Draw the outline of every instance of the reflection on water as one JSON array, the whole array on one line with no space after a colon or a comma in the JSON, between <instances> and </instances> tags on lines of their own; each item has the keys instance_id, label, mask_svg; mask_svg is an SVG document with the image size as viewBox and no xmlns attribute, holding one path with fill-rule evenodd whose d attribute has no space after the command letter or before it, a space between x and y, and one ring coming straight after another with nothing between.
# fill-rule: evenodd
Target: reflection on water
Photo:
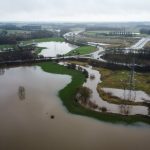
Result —
<instances>
[{"instance_id":1,"label":"reflection on water","mask_svg":"<svg viewBox=\"0 0 150 150\"><path fill-rule=\"evenodd\" d=\"M5 71L5 69L4 68L0 68L0 76L3 75L4 75Z\"/></svg>"},{"instance_id":2,"label":"reflection on water","mask_svg":"<svg viewBox=\"0 0 150 150\"><path fill-rule=\"evenodd\" d=\"M37 68L37 66L33 66L33 69L36 70Z\"/></svg>"},{"instance_id":3,"label":"reflection on water","mask_svg":"<svg viewBox=\"0 0 150 150\"><path fill-rule=\"evenodd\" d=\"M122 105L124 104L120 105L119 104L120 109L120 113L124 115L129 115L131 112L132 106L128 105Z\"/></svg>"},{"instance_id":4,"label":"reflection on water","mask_svg":"<svg viewBox=\"0 0 150 150\"><path fill-rule=\"evenodd\" d=\"M148 115L150 115L150 106L148 109Z\"/></svg>"},{"instance_id":5,"label":"reflection on water","mask_svg":"<svg viewBox=\"0 0 150 150\"><path fill-rule=\"evenodd\" d=\"M25 88L23 86L19 86L18 91L18 96L20 100L25 100Z\"/></svg>"},{"instance_id":6,"label":"reflection on water","mask_svg":"<svg viewBox=\"0 0 150 150\"><path fill-rule=\"evenodd\" d=\"M101 122L94 119L77 115L73 115L68 112L57 95L60 90L64 88L67 84L71 82L71 77L66 75L61 75L51 74L44 72L38 66L36 70L32 67L19 67L6 70L4 75L0 77L0 150L131 150L149 150L150 144L149 140L150 138L150 129L143 124L139 127L132 127L120 125L115 125ZM18 87L22 87L19 91L23 91L20 93L25 93L26 100L20 103L17 93ZM50 119L54 115L56 119Z\"/></svg>"}]
</instances>

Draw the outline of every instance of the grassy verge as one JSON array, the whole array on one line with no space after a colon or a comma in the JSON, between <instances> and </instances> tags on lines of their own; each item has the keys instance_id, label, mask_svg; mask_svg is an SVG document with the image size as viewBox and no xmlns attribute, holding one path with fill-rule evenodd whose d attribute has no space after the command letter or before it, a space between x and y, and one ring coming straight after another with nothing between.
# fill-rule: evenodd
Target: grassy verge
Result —
<instances>
[{"instance_id":1,"label":"grassy verge","mask_svg":"<svg viewBox=\"0 0 150 150\"><path fill-rule=\"evenodd\" d=\"M76 70L68 69L66 67L55 64L53 63L48 62L44 63L40 63L39 66L45 71L51 73L64 74L72 76L72 82L59 92L59 95L64 105L68 110L69 112L74 114L86 116L95 118L103 121L115 123L121 122L125 123L130 124L138 122L144 122L150 124L150 118L146 116L139 115L129 116L124 116L119 114L105 113L96 112L85 108L80 105L74 101L74 97L76 93L76 88L80 86L84 83L85 79L84 75L77 71Z\"/></svg>"},{"instance_id":2,"label":"grassy verge","mask_svg":"<svg viewBox=\"0 0 150 150\"><path fill-rule=\"evenodd\" d=\"M73 50L66 54L67 55L79 55L77 54L81 55L88 54L96 51L96 47L90 46L82 46L78 48L74 50Z\"/></svg>"}]
</instances>

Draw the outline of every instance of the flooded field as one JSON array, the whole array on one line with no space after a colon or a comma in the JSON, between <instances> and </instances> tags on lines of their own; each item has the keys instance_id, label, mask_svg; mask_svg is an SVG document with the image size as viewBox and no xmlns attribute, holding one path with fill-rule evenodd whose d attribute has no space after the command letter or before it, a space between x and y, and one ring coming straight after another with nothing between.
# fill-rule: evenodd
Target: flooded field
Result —
<instances>
[{"instance_id":1,"label":"flooded field","mask_svg":"<svg viewBox=\"0 0 150 150\"><path fill-rule=\"evenodd\" d=\"M90 77L88 78L86 83L83 85L89 88L93 91L93 96L92 94L91 101L93 102L99 106L104 107L106 108L108 112L117 113L123 114L124 115L125 115L127 111L129 115L141 114L144 115L149 115L149 112L148 107L142 106L138 106L122 105L112 104L107 102L103 100L102 99L99 95L99 94L96 89L97 89L97 85L101 82L100 77L101 76L99 72L99 71L92 69L92 67L91 66L87 67L82 67L85 69L89 72L89 76L91 74L95 76L95 79L93 80L90 79ZM135 98L138 98L138 94L137 97Z\"/></svg>"},{"instance_id":2,"label":"flooded field","mask_svg":"<svg viewBox=\"0 0 150 150\"><path fill-rule=\"evenodd\" d=\"M125 150L129 149L134 150L149 150L150 145L149 141L150 137L150 126L140 123L133 126L129 126L105 123L91 118L74 115L68 113L58 96L58 91L66 86L71 81L71 77L66 75L62 75L50 74L42 71L40 67L20 67L8 69L1 71L0 78L0 149L3 150L78 150L93 150L111 150ZM52 120L52 116L54 117Z\"/></svg>"},{"instance_id":3,"label":"flooded field","mask_svg":"<svg viewBox=\"0 0 150 150\"><path fill-rule=\"evenodd\" d=\"M40 54L46 57L55 57L59 54L60 54L62 55L67 53L71 51L72 50L77 48L77 46L64 42L41 42L43 43L38 43L38 45L36 46L41 47L45 47Z\"/></svg>"}]
</instances>

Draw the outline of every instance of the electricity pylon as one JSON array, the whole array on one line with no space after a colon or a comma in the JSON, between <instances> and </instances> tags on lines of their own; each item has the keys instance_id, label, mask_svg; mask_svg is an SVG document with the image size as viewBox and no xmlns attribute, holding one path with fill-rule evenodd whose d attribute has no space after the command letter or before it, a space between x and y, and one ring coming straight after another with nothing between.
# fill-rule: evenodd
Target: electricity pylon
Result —
<instances>
[{"instance_id":1,"label":"electricity pylon","mask_svg":"<svg viewBox=\"0 0 150 150\"><path fill-rule=\"evenodd\" d=\"M128 80L129 88L128 86L129 91L128 96L128 100L133 101L134 101L136 97L135 84L135 55L134 57L135 53L134 49L132 53L130 49L131 59L130 67L131 69L129 75L129 82Z\"/></svg>"}]
</instances>

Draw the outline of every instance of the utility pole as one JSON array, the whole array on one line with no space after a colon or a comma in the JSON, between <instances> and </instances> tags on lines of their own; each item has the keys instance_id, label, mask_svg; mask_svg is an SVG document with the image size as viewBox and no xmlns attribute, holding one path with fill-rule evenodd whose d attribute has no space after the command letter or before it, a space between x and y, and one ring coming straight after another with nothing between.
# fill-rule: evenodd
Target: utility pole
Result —
<instances>
[{"instance_id":1,"label":"utility pole","mask_svg":"<svg viewBox=\"0 0 150 150\"><path fill-rule=\"evenodd\" d=\"M129 84L128 82L129 86L128 100L133 101L134 101L136 97L135 84L135 56L134 56L135 54L134 49L132 53L130 49L131 59L131 63L130 64L131 70L129 74Z\"/></svg>"}]
</instances>

